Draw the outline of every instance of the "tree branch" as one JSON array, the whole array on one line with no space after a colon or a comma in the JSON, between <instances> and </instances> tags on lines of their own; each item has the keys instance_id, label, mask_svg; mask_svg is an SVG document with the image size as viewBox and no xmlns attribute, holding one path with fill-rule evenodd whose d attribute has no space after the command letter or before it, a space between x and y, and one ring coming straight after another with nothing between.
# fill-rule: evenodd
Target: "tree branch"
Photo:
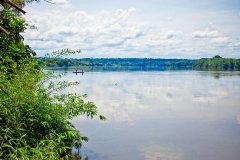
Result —
<instances>
[{"instance_id":1,"label":"tree branch","mask_svg":"<svg viewBox=\"0 0 240 160\"><path fill-rule=\"evenodd\" d=\"M23 9L19 7L15 4L9 0L3 0L4 2L9 4L14 7L18 10L24 14L27 12L23 10Z\"/></svg>"},{"instance_id":2,"label":"tree branch","mask_svg":"<svg viewBox=\"0 0 240 160\"><path fill-rule=\"evenodd\" d=\"M56 4L50 0L43 0L46 2L52 4Z\"/></svg>"},{"instance_id":3,"label":"tree branch","mask_svg":"<svg viewBox=\"0 0 240 160\"><path fill-rule=\"evenodd\" d=\"M5 29L0 26L0 31L8 35L9 35L9 32L5 30Z\"/></svg>"}]
</instances>

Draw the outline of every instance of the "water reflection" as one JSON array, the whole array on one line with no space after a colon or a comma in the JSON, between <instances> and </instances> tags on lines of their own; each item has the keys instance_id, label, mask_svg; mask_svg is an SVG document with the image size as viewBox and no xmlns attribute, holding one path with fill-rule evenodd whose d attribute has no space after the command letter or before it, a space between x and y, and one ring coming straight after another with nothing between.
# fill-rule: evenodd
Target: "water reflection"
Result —
<instances>
[{"instance_id":1,"label":"water reflection","mask_svg":"<svg viewBox=\"0 0 240 160\"><path fill-rule=\"evenodd\" d=\"M180 71L172 71L170 72L88 72L83 76L75 76L70 71L64 79L71 81L80 81L81 85L79 87L67 88L67 92L87 93L89 97L86 99L96 103L100 112L109 119L105 122L100 122L97 120L88 120L81 117L74 119L73 124L84 134L89 136L90 140L84 147L91 149L94 154L102 156L89 156L90 159L112 159L116 160L129 159L169 159L173 160L178 159L184 159L189 160L196 159L210 160L214 159L221 160L229 159L236 160L240 157L240 134L239 117L240 109L239 105L240 101L240 83L239 72L230 73L224 72L219 72L220 79L212 78L212 74L208 72Z\"/></svg>"},{"instance_id":2,"label":"water reflection","mask_svg":"<svg viewBox=\"0 0 240 160\"><path fill-rule=\"evenodd\" d=\"M199 73L200 74L204 76L207 74L214 77L216 79L218 79L222 77L240 77L240 72L238 71L198 71Z\"/></svg>"},{"instance_id":3,"label":"water reflection","mask_svg":"<svg viewBox=\"0 0 240 160\"><path fill-rule=\"evenodd\" d=\"M162 147L158 145L153 145L149 146L145 146L142 148L142 152L144 156L144 159L149 160L183 160L183 156L181 152L173 149L171 148Z\"/></svg>"}]
</instances>

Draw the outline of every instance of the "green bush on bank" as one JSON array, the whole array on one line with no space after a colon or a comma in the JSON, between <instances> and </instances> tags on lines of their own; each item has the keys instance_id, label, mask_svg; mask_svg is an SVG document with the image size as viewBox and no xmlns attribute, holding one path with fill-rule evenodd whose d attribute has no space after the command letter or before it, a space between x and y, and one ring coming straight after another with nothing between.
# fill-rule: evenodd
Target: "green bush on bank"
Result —
<instances>
[{"instance_id":1,"label":"green bush on bank","mask_svg":"<svg viewBox=\"0 0 240 160\"><path fill-rule=\"evenodd\" d=\"M79 115L85 115L91 118L97 114L97 109L95 105L89 102L85 103L82 98L83 96L75 94L58 94L55 92L69 86L77 84L64 82L56 84L47 81L55 77L52 73L47 75L40 71L35 70L31 71L36 62L33 62L22 65L21 66L22 70L18 70L16 74L10 78L8 72L0 71L0 132L0 158L4 159L8 158L17 159L30 159L34 158L49 157L46 159L56 159L67 156L73 145L80 147L83 140L87 140L74 127L69 120ZM46 83L50 84L46 87Z\"/></svg>"},{"instance_id":2,"label":"green bush on bank","mask_svg":"<svg viewBox=\"0 0 240 160\"><path fill-rule=\"evenodd\" d=\"M85 115L90 118L92 118L98 114L96 106L90 102L84 102L84 96L76 94L57 94L58 91L73 85L78 85L76 83L61 82L57 84L53 83L51 80L58 77L51 73L44 73L38 66L33 57L34 53L29 46L24 45L22 36L20 34L27 27L23 19L18 17L9 11L3 10L5 11L0 11L0 25L9 31L10 36L0 32L0 159L62 159L68 159L71 154L71 148L74 146L79 148L87 138L81 135L79 131L71 124L70 120L79 115ZM62 50L65 52L69 52L69 50ZM101 120L105 118L100 115Z\"/></svg>"}]
</instances>

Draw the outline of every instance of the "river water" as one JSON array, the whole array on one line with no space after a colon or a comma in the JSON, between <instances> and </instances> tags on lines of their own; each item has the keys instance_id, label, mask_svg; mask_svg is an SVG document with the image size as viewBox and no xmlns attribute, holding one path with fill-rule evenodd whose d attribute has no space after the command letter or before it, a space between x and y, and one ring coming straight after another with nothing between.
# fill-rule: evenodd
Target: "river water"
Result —
<instances>
[{"instance_id":1,"label":"river water","mask_svg":"<svg viewBox=\"0 0 240 160\"><path fill-rule=\"evenodd\" d=\"M107 117L107 121L101 121L97 118L90 120L80 116L76 118L72 121L76 128L89 138L89 142L85 143L81 151L82 156L87 156L91 160L240 160L240 72L220 72L198 71L150 71L146 72L142 71L136 72L131 71L117 72L87 72L82 76L73 74L72 71L68 71L66 76L62 79L70 81L79 81L80 85L66 89L65 92L87 94L89 98L85 99L93 102L98 106L99 112Z\"/></svg>"}]
</instances>

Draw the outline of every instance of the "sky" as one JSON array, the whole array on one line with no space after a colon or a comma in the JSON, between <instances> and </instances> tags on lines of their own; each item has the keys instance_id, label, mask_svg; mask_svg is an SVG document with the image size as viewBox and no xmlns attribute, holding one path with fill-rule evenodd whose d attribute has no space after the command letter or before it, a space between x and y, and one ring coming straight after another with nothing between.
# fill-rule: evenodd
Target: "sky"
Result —
<instances>
[{"instance_id":1,"label":"sky","mask_svg":"<svg viewBox=\"0 0 240 160\"><path fill-rule=\"evenodd\" d=\"M78 58L125 58L129 57L134 58L183 58L194 59L219 55L223 57L240 58L240 0L203 0L199 1L193 0L53 0L54 4L44 2L28 4L24 9L28 12L24 16L29 24L37 27L37 29L29 28L23 34L26 43L30 45L37 53L38 56L43 56L47 53L65 48L70 48L76 50L82 50L82 54L77 54L71 57Z\"/></svg>"}]
</instances>

